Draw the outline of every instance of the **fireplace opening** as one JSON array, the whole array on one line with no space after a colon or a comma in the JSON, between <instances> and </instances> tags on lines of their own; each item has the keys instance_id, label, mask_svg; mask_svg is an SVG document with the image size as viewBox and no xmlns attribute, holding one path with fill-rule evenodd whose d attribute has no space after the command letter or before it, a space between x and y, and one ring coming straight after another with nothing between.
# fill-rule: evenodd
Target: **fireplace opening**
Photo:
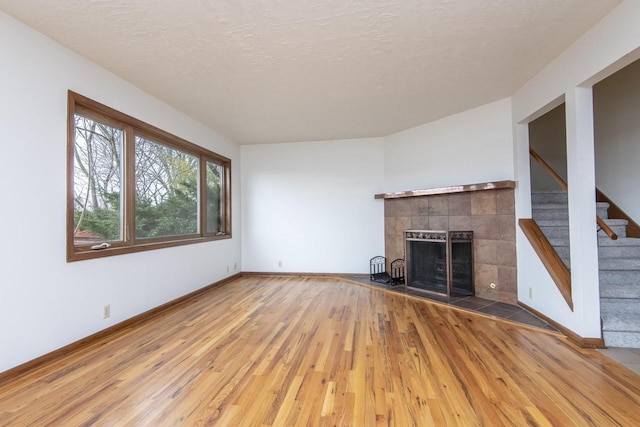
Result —
<instances>
[{"instance_id":1,"label":"fireplace opening","mask_svg":"<svg viewBox=\"0 0 640 427\"><path fill-rule=\"evenodd\" d=\"M473 231L465 231L405 230L406 287L451 296L465 296L474 294L473 275Z\"/></svg>"}]
</instances>

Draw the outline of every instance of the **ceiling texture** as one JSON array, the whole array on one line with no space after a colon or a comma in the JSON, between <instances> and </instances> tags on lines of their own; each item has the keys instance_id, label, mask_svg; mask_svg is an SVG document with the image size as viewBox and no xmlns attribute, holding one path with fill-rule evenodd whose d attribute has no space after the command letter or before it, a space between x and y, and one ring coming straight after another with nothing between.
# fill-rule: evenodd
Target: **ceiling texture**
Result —
<instances>
[{"instance_id":1,"label":"ceiling texture","mask_svg":"<svg viewBox=\"0 0 640 427\"><path fill-rule=\"evenodd\" d=\"M268 143L384 136L509 96L621 1L618 0L225 0L0 0L0 9L179 110L241 144Z\"/></svg>"}]
</instances>

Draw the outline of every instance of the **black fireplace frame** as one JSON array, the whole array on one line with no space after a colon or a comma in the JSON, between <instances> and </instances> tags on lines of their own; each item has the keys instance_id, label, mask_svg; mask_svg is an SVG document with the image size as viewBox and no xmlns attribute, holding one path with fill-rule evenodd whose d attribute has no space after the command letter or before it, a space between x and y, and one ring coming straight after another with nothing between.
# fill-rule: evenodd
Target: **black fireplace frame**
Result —
<instances>
[{"instance_id":1,"label":"black fireplace frame","mask_svg":"<svg viewBox=\"0 0 640 427\"><path fill-rule=\"evenodd\" d=\"M423 292L433 293L449 297L454 296L469 296L475 294L475 287L473 271L474 262L473 253L473 231L419 230L404 230L405 256L406 269L405 272L405 290L413 290ZM415 241L430 242L444 244L446 249L445 263L446 275L446 287L444 292L434 289L412 286L415 282L413 276L411 245ZM468 267L469 271L466 273L469 277L470 283L463 289L454 286L454 268L452 252L452 245L455 243L469 243L470 258Z\"/></svg>"}]
</instances>

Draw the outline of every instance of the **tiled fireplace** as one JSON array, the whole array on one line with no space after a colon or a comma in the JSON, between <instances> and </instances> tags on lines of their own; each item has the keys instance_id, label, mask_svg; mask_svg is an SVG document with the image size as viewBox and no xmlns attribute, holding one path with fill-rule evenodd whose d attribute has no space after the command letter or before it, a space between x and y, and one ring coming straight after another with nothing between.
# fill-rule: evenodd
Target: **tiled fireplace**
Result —
<instances>
[{"instance_id":1,"label":"tiled fireplace","mask_svg":"<svg viewBox=\"0 0 640 427\"><path fill-rule=\"evenodd\" d=\"M514 191L515 183L511 181L496 182L438 189L412 191L401 193L391 193L375 196L384 199L385 209L385 255L389 261L405 257L404 230L440 230L445 231L464 230L473 231L473 274L475 295L482 298L512 304L517 303Z\"/></svg>"}]
</instances>

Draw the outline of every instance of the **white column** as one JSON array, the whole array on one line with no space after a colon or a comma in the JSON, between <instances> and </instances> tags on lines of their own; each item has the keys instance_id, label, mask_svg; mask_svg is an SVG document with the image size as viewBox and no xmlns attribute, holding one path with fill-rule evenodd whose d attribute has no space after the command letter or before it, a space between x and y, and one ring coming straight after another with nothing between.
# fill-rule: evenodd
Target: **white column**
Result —
<instances>
[{"instance_id":1,"label":"white column","mask_svg":"<svg viewBox=\"0 0 640 427\"><path fill-rule=\"evenodd\" d=\"M529 131L528 124L518 124L515 126L514 151L515 174L517 185L515 190L516 204L516 218L531 218L531 209L530 166L529 141Z\"/></svg>"},{"instance_id":2,"label":"white column","mask_svg":"<svg viewBox=\"0 0 640 427\"><path fill-rule=\"evenodd\" d=\"M578 87L566 93L567 161L569 208L572 293L575 314L579 317L580 330L574 331L586 338L601 338L597 244L595 195L594 131L593 120L593 103L591 87Z\"/></svg>"}]
</instances>

